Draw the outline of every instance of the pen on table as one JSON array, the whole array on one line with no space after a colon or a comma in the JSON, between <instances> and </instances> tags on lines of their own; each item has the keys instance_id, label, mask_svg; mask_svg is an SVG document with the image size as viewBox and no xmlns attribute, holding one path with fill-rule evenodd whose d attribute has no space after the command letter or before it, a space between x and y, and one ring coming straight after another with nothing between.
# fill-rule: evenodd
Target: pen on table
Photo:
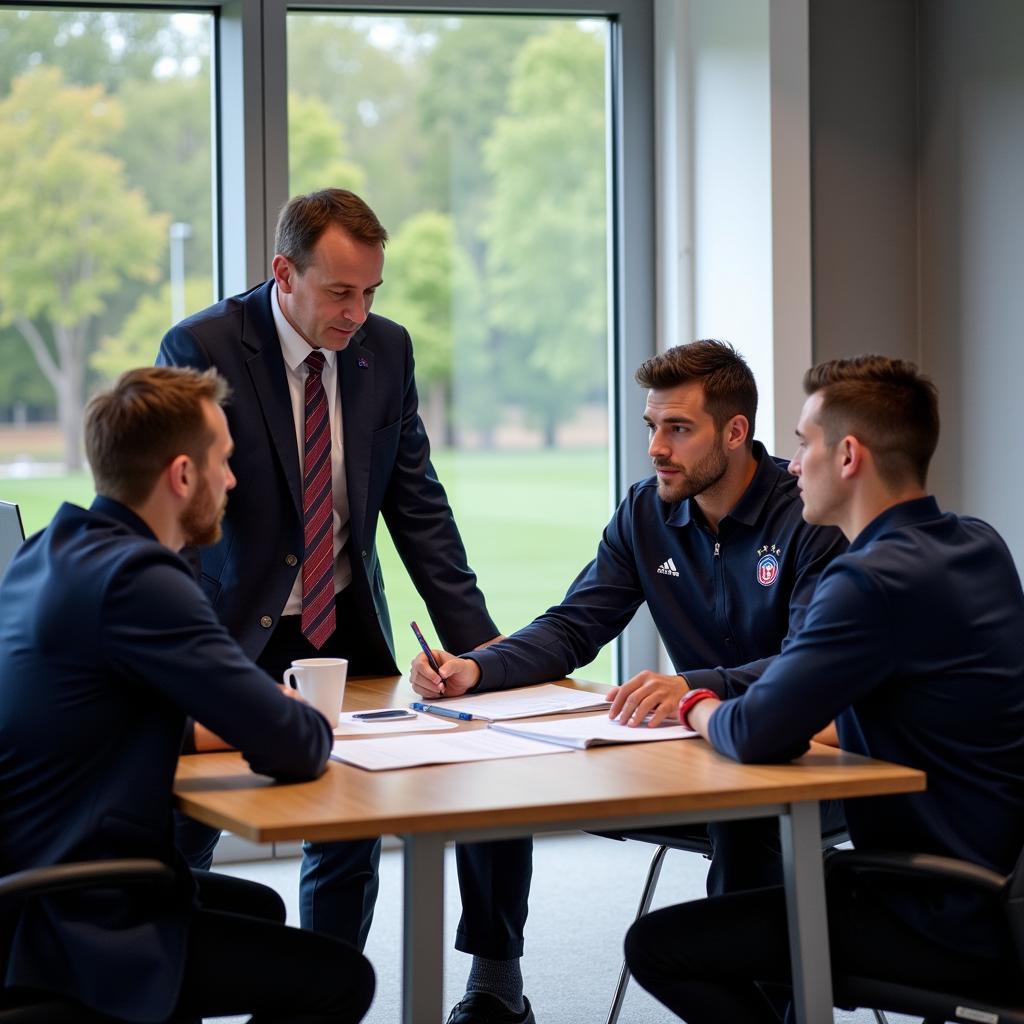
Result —
<instances>
[{"instance_id":1,"label":"pen on table","mask_svg":"<svg viewBox=\"0 0 1024 1024\"><path fill-rule=\"evenodd\" d=\"M387 709L371 712L353 713L353 719L366 720L415 718L415 715L404 709Z\"/></svg>"},{"instance_id":2,"label":"pen on table","mask_svg":"<svg viewBox=\"0 0 1024 1024\"><path fill-rule=\"evenodd\" d=\"M416 622L412 621L410 625L419 644L424 653L429 665L436 674L440 676L440 668L430 648ZM441 686L444 687L444 680L442 676L442 681Z\"/></svg>"},{"instance_id":3,"label":"pen on table","mask_svg":"<svg viewBox=\"0 0 1024 1024\"><path fill-rule=\"evenodd\" d=\"M473 720L473 716L468 713L438 706L426 704L418 702L414 702L409 705L414 710L464 721L469 721Z\"/></svg>"}]
</instances>

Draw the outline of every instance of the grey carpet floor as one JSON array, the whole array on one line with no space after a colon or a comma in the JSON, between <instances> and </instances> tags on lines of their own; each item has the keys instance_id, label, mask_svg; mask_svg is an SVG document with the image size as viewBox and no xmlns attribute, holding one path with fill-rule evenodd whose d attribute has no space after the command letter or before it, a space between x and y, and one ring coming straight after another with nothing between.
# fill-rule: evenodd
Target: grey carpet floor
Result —
<instances>
[{"instance_id":1,"label":"grey carpet floor","mask_svg":"<svg viewBox=\"0 0 1024 1024\"><path fill-rule=\"evenodd\" d=\"M535 844L535 865L523 968L526 993L531 1000L539 1024L603 1024L620 967L622 937L634 915L653 847L633 842L619 842L576 833L538 838ZM380 895L366 953L377 972L377 992L365 1024L397 1024L400 1020L401 976L401 849L388 849L382 855ZM460 907L453 853L449 848L446 875L445 1010L461 997L471 958L452 949ZM703 896L706 862L697 856L676 852L667 856L655 902L655 906ZM259 881L276 889L287 902L290 924L297 924L298 860L282 860L218 866L218 870ZM623 1024L667 1024L678 1020L634 983L629 988L620 1020ZM874 1019L868 1011L836 1012L835 1020L844 1024L873 1024ZM890 1015L893 1024L905 1024L911 1019Z\"/></svg>"}]
</instances>

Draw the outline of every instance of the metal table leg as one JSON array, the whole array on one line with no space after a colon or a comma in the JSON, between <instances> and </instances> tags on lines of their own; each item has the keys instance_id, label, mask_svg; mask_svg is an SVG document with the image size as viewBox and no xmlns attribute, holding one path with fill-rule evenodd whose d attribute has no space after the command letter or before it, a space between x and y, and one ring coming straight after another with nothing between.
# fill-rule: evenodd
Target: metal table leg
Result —
<instances>
[{"instance_id":1,"label":"metal table leg","mask_svg":"<svg viewBox=\"0 0 1024 1024\"><path fill-rule=\"evenodd\" d=\"M817 802L791 803L789 813L780 816L780 830L793 977L794 1003L798 1024L820 1024L833 1021L832 989L821 843L819 806Z\"/></svg>"},{"instance_id":2,"label":"metal table leg","mask_svg":"<svg viewBox=\"0 0 1024 1024\"><path fill-rule=\"evenodd\" d=\"M444 838L429 834L402 835L404 848L403 969L402 1024L420 1024L442 1020L443 1007L444 905Z\"/></svg>"}]
</instances>

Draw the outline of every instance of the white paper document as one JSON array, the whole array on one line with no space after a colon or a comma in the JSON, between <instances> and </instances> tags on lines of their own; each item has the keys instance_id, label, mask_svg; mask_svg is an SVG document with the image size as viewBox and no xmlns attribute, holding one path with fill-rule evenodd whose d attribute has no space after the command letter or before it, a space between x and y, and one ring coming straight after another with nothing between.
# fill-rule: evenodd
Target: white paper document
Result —
<instances>
[{"instance_id":1,"label":"white paper document","mask_svg":"<svg viewBox=\"0 0 1024 1024\"><path fill-rule=\"evenodd\" d=\"M523 737L497 733L487 729L459 732L454 735L436 735L417 737L404 736L362 740L342 740L335 742L331 758L371 771L405 768L422 765L453 763L572 752L567 748L560 748Z\"/></svg>"},{"instance_id":2,"label":"white paper document","mask_svg":"<svg viewBox=\"0 0 1024 1024\"><path fill-rule=\"evenodd\" d=\"M651 728L646 726L628 727L602 714L559 719L545 722L532 722L512 725L492 724L488 730L521 736L578 749L601 745L659 741L690 738L699 735L674 722Z\"/></svg>"},{"instance_id":3,"label":"white paper document","mask_svg":"<svg viewBox=\"0 0 1024 1024\"><path fill-rule=\"evenodd\" d=\"M607 708L610 704L603 695L553 684L541 684L532 686L449 699L441 699L431 702L446 711L469 713L474 719L494 721Z\"/></svg>"},{"instance_id":4,"label":"white paper document","mask_svg":"<svg viewBox=\"0 0 1024 1024\"><path fill-rule=\"evenodd\" d=\"M334 736L373 736L394 733L447 730L456 728L456 724L436 717L414 712L407 712L412 717L396 718L360 719L353 716L357 714L364 714L368 712L343 712L339 717L339 721L334 730ZM391 709L366 709L382 711Z\"/></svg>"}]
</instances>

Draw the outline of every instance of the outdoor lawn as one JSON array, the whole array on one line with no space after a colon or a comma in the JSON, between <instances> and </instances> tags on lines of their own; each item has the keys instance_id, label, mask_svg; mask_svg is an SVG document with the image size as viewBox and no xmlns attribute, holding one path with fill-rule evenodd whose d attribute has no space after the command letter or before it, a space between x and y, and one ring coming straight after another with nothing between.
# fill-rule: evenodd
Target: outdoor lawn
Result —
<instances>
[{"instance_id":1,"label":"outdoor lawn","mask_svg":"<svg viewBox=\"0 0 1024 1024\"><path fill-rule=\"evenodd\" d=\"M610 514L607 453L603 448L554 451L437 452L434 461L441 480L446 484L472 565L477 572L494 620L502 631L511 632L560 599L575 576L593 556L601 532ZM27 533L44 527L63 500L87 504L94 494L88 473L69 476L0 479L0 498L20 504ZM432 643L437 643L431 623L391 544L385 528L380 529L378 537L400 666L404 669L418 649L407 623L415 617ZM611 681L611 651L607 647L593 664L576 674L600 681Z\"/></svg>"}]
</instances>

